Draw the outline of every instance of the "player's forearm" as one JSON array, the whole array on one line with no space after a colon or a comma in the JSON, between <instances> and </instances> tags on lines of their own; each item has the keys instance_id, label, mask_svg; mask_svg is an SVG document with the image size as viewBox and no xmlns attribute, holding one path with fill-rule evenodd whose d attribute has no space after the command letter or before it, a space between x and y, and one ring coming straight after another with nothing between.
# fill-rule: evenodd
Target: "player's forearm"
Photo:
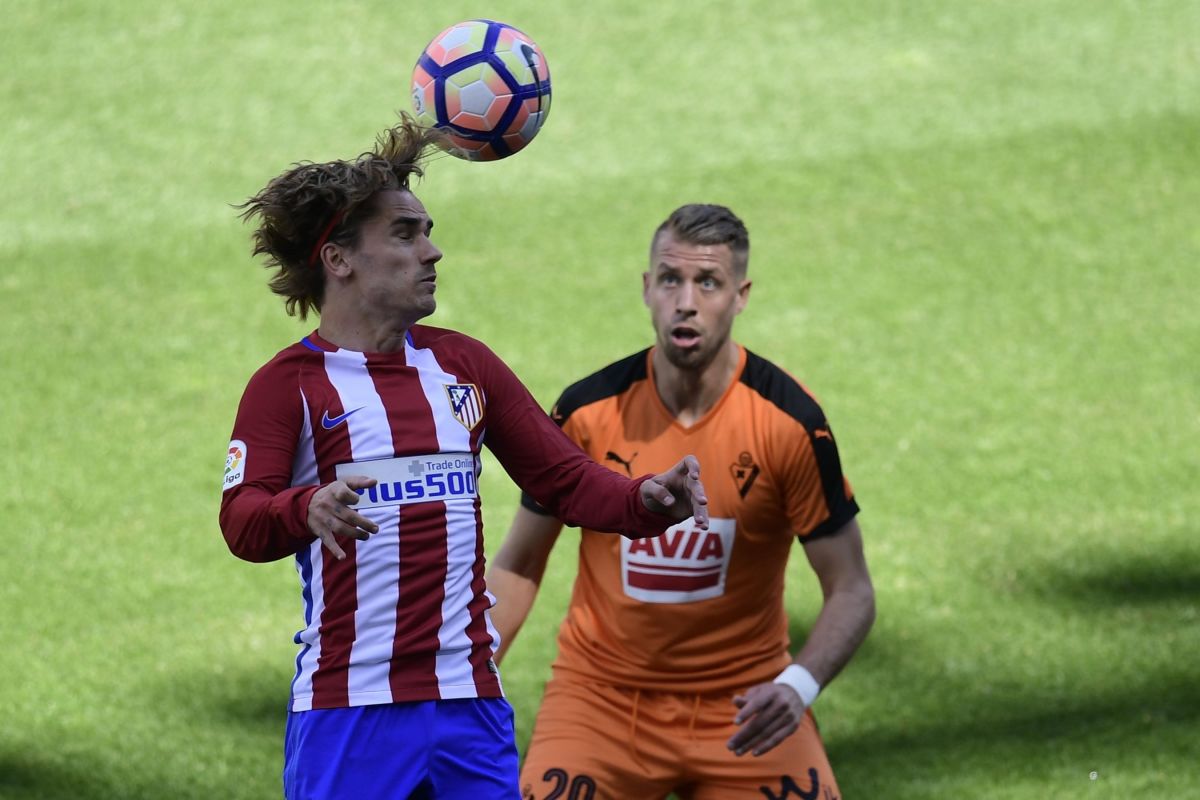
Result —
<instances>
[{"instance_id":1,"label":"player's forearm","mask_svg":"<svg viewBox=\"0 0 1200 800\"><path fill-rule=\"evenodd\" d=\"M248 486L243 486L228 491L223 495L219 518L221 530L231 552L239 558L254 562L269 562L293 555L306 543L314 538L306 529L306 513L309 500L318 487L300 487L289 489L275 496Z\"/></svg>"},{"instance_id":2,"label":"player's forearm","mask_svg":"<svg viewBox=\"0 0 1200 800\"><path fill-rule=\"evenodd\" d=\"M594 462L540 408L528 391L503 363L496 359L491 365L495 371L490 377L489 406L492 417L485 442L515 482L547 511L567 525L621 534L632 537L654 537L665 531L674 522L670 517L650 512L642 500L640 488L643 479L631 480Z\"/></svg>"},{"instance_id":3,"label":"player's forearm","mask_svg":"<svg viewBox=\"0 0 1200 800\"><path fill-rule=\"evenodd\" d=\"M539 586L537 581L494 564L487 572L486 581L489 590L498 600L489 613L493 624L500 636L501 642L494 659L499 664L513 642L531 609L537 594Z\"/></svg>"},{"instance_id":4,"label":"player's forearm","mask_svg":"<svg viewBox=\"0 0 1200 800\"><path fill-rule=\"evenodd\" d=\"M555 514L567 525L605 532L618 533L629 538L646 538L658 536L675 522L665 515L649 511L642 497L641 484L651 476L643 476L630 480L587 459L583 459L576 468L563 469L559 474L561 482L558 488L558 496L562 499Z\"/></svg>"},{"instance_id":5,"label":"player's forearm","mask_svg":"<svg viewBox=\"0 0 1200 800\"><path fill-rule=\"evenodd\" d=\"M845 667L866 637L876 617L874 592L870 582L866 581L833 591L826 598L821 611L806 641L794 660L806 668L823 688Z\"/></svg>"},{"instance_id":6,"label":"player's forearm","mask_svg":"<svg viewBox=\"0 0 1200 800\"><path fill-rule=\"evenodd\" d=\"M670 517L650 512L642 499L640 487L645 477L631 480L592 461L535 405L531 404L520 414L511 414L496 426L494 436L489 428L488 446L514 481L550 514L570 526L623 534L634 538L658 536L674 522Z\"/></svg>"}]
</instances>

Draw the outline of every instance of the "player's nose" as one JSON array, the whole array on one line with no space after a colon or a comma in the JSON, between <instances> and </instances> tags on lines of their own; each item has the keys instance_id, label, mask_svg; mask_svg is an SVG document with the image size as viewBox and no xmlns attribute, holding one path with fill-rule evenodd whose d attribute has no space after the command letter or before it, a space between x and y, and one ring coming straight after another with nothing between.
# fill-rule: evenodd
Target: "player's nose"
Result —
<instances>
[{"instance_id":1,"label":"player's nose","mask_svg":"<svg viewBox=\"0 0 1200 800\"><path fill-rule=\"evenodd\" d=\"M425 246L422 253L422 262L432 264L441 260L443 256L442 252L427 236L424 240Z\"/></svg>"},{"instance_id":2,"label":"player's nose","mask_svg":"<svg viewBox=\"0 0 1200 800\"><path fill-rule=\"evenodd\" d=\"M689 283L684 283L680 289L676 294L676 308L677 312L689 314L694 313L696 308L696 289Z\"/></svg>"}]
</instances>

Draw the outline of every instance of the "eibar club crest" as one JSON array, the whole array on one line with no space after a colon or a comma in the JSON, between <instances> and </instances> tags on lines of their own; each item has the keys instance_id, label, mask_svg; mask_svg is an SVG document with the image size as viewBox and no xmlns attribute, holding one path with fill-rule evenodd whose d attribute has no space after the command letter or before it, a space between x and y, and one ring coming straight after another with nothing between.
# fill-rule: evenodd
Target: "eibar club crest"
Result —
<instances>
[{"instance_id":1,"label":"eibar club crest","mask_svg":"<svg viewBox=\"0 0 1200 800\"><path fill-rule=\"evenodd\" d=\"M738 488L740 496L745 498L759 474L760 470L749 452L742 452L739 456L737 463L730 465L730 472Z\"/></svg>"},{"instance_id":2,"label":"eibar club crest","mask_svg":"<svg viewBox=\"0 0 1200 800\"><path fill-rule=\"evenodd\" d=\"M472 430L482 418L484 407L483 399L475 384L444 384L452 415L468 430Z\"/></svg>"}]
</instances>

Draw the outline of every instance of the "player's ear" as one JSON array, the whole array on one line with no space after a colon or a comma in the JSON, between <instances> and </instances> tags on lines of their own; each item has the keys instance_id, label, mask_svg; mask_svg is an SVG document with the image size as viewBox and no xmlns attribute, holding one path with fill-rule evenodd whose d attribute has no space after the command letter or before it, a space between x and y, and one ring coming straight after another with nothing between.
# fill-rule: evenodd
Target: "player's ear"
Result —
<instances>
[{"instance_id":1,"label":"player's ear","mask_svg":"<svg viewBox=\"0 0 1200 800\"><path fill-rule=\"evenodd\" d=\"M736 307L736 313L740 314L747 304L752 284L750 280L746 280L739 286Z\"/></svg>"},{"instance_id":2,"label":"player's ear","mask_svg":"<svg viewBox=\"0 0 1200 800\"><path fill-rule=\"evenodd\" d=\"M321 247L320 258L327 277L346 278L353 272L353 268L348 260L346 251L342 246L332 242L327 242Z\"/></svg>"},{"instance_id":3,"label":"player's ear","mask_svg":"<svg viewBox=\"0 0 1200 800\"><path fill-rule=\"evenodd\" d=\"M650 287L650 273L647 271L642 273L643 283L643 301L645 305L649 306L649 296L648 298Z\"/></svg>"}]
</instances>

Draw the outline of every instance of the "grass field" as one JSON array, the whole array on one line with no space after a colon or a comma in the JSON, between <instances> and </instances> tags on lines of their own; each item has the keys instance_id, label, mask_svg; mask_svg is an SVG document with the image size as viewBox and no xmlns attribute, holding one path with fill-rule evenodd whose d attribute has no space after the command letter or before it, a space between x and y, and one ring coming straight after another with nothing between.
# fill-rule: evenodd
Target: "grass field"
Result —
<instances>
[{"instance_id":1,"label":"grass field","mask_svg":"<svg viewBox=\"0 0 1200 800\"><path fill-rule=\"evenodd\" d=\"M880 616L863 650L816 706L845 798L1200 798L1200 306L1200 1L1069 0L709 2L476 3L60 2L0 2L0 324L4 460L0 468L0 799L279 797L283 719L300 606L291 564L247 565L228 555L215 522L221 471L236 402L251 371L311 327L286 317L248 253L248 232L231 208L292 162L356 155L408 102L408 70L426 40L456 20L491 15L525 28L547 52L556 93L548 125L527 152L493 165L437 159L418 192L437 221L443 260L436 323L484 338L547 404L567 382L651 341L639 282L650 231L674 206L695 200L728 203L746 219L754 239L752 302L736 328L738 339L799 375L823 399L858 494ZM569 535L555 554L540 602L504 667L522 747L528 737L573 574ZM489 553L499 545L518 493L493 462L483 481ZM800 556L788 573L795 640L802 639L820 595Z\"/></svg>"}]
</instances>

